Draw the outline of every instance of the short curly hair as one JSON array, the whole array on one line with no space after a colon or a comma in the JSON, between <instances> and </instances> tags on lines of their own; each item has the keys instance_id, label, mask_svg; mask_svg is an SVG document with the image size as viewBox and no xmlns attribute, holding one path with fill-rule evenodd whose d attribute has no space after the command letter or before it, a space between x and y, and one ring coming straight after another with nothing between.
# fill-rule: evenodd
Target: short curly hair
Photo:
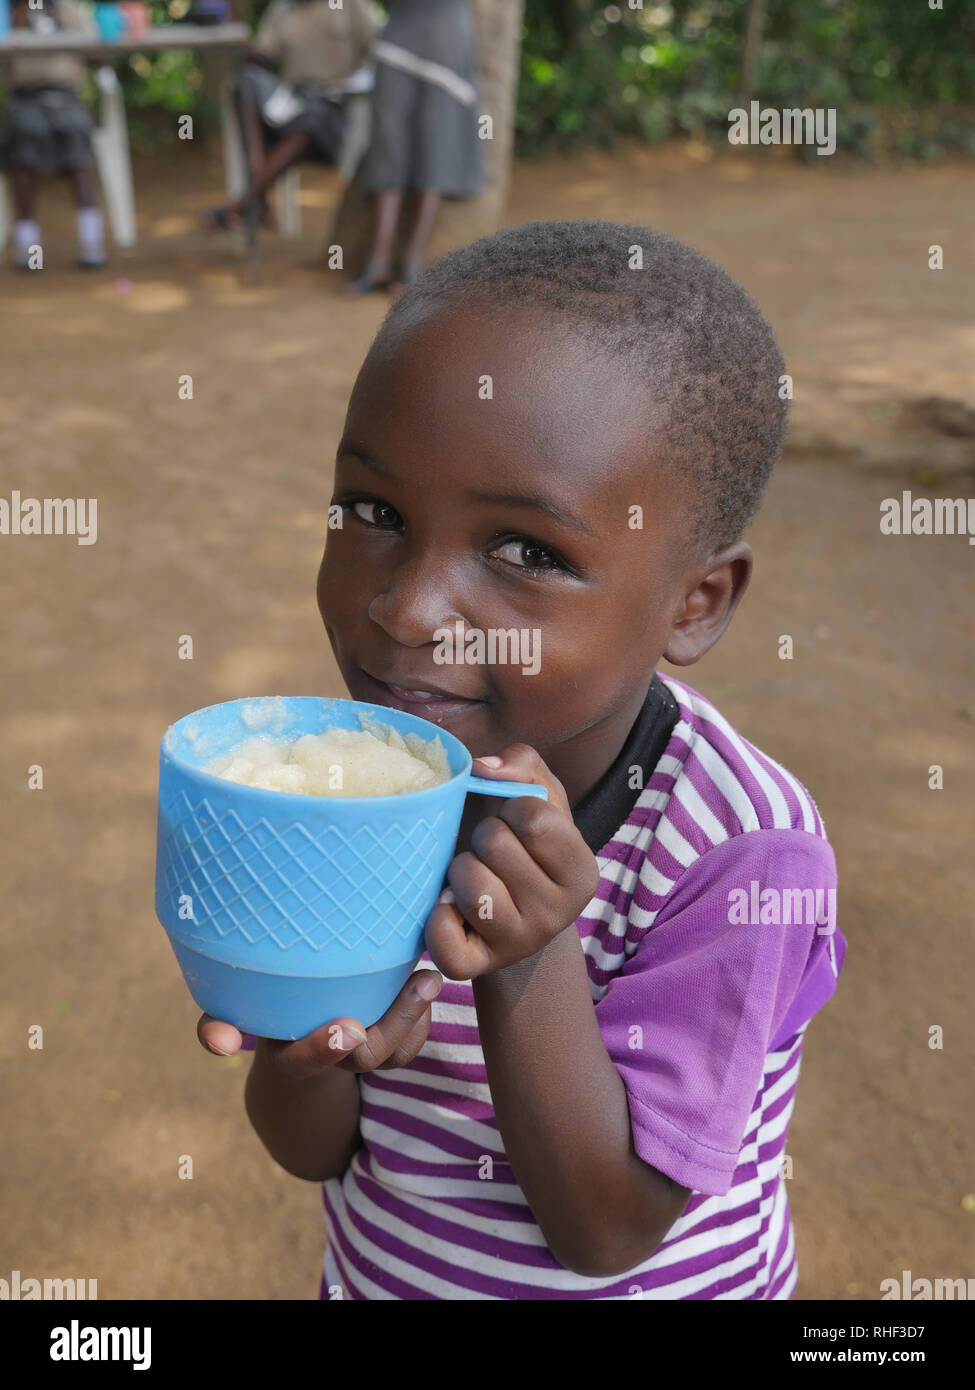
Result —
<instances>
[{"instance_id":1,"label":"short curly hair","mask_svg":"<svg viewBox=\"0 0 975 1390\"><path fill-rule=\"evenodd\" d=\"M593 343L594 349L620 357L636 383L652 391L655 417L664 407L664 460L687 480L694 540L713 551L738 539L756 511L784 439L788 408L779 386L785 366L771 329L750 296L718 265L694 249L645 226L604 221L538 221L503 230L453 250L428 266L394 303L381 326L374 347L392 340L434 309L459 303L534 309L568 323Z\"/></svg>"}]
</instances>

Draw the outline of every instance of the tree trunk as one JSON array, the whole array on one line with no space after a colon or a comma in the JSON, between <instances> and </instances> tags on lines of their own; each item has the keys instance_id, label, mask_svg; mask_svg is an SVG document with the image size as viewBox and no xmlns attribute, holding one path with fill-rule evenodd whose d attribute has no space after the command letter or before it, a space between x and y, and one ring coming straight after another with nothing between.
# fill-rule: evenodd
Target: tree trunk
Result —
<instances>
[{"instance_id":1,"label":"tree trunk","mask_svg":"<svg viewBox=\"0 0 975 1390\"><path fill-rule=\"evenodd\" d=\"M765 14L766 0L749 0L746 25L746 33L740 80L739 105L743 107L750 101L754 69L758 54Z\"/></svg>"},{"instance_id":2,"label":"tree trunk","mask_svg":"<svg viewBox=\"0 0 975 1390\"><path fill-rule=\"evenodd\" d=\"M429 259L434 259L450 249L498 230L507 194L513 143L515 105L520 59L520 38L524 0L472 0L478 43L478 113L493 117L493 138L482 142L485 176L484 190L474 199L443 199L429 243ZM345 274L352 277L361 270L367 257L372 234L372 211L357 174L345 188L328 239L329 244L342 246ZM396 253L401 256L413 220L415 197L407 194L400 217Z\"/></svg>"}]
</instances>

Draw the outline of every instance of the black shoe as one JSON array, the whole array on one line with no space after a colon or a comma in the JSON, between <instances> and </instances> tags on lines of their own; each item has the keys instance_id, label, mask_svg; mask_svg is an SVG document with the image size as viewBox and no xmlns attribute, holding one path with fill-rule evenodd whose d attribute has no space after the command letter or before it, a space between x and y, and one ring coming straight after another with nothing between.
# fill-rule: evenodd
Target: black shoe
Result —
<instances>
[{"instance_id":1,"label":"black shoe","mask_svg":"<svg viewBox=\"0 0 975 1390\"><path fill-rule=\"evenodd\" d=\"M400 267L397 273L395 282L397 286L405 287L415 284L423 272L426 266L421 262L404 262Z\"/></svg>"},{"instance_id":2,"label":"black shoe","mask_svg":"<svg viewBox=\"0 0 975 1390\"><path fill-rule=\"evenodd\" d=\"M381 270L377 273L372 262L369 262L359 276L352 280L346 287L346 294L353 296L361 296L376 291L389 290L392 284L392 275L389 269Z\"/></svg>"}]
</instances>

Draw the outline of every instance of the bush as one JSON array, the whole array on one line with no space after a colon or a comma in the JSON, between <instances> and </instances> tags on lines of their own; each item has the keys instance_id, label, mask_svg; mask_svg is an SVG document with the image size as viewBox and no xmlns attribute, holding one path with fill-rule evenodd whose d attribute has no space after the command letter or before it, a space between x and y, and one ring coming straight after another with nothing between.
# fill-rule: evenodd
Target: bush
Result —
<instances>
[{"instance_id":1,"label":"bush","mask_svg":"<svg viewBox=\"0 0 975 1390\"><path fill-rule=\"evenodd\" d=\"M526 0L516 129L517 151L523 155L586 144L612 145L621 134L653 142L687 132L725 141L729 110L738 105L748 0L643 0L643 9L630 10L626 0L598 7L580 0ZM931 10L924 2L892 4L887 0L769 0L749 95L766 106L837 108L837 146L873 156L885 148L926 159L953 147L970 152L975 145L970 93L975 89L975 9L947 2L943 10Z\"/></svg>"},{"instance_id":2,"label":"bush","mask_svg":"<svg viewBox=\"0 0 975 1390\"><path fill-rule=\"evenodd\" d=\"M643 9L630 9L628 0L598 6L587 0L526 0L515 132L517 154L525 156L595 144L612 147L622 135L653 143L690 132L716 142L726 142L729 110L737 105L749 0L643 0ZM749 95L768 106L837 108L837 146L871 158L888 151L927 160L952 149L975 153L971 92L975 89L975 7L948 0L939 11L918 0L767 0L764 28ZM205 93L199 56L183 49L153 56L137 55L120 67L134 147L151 148L173 139L173 113L192 113L202 135L217 129L217 102ZM155 25L183 19L191 0L150 0ZM250 0L250 23L257 24L270 0Z\"/></svg>"}]
</instances>

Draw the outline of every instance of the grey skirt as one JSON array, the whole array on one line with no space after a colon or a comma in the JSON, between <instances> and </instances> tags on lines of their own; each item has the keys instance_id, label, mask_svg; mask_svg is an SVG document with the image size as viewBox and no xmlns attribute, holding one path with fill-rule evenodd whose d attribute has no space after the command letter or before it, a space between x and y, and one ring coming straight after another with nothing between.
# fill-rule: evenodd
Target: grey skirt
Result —
<instances>
[{"instance_id":1,"label":"grey skirt","mask_svg":"<svg viewBox=\"0 0 975 1390\"><path fill-rule=\"evenodd\" d=\"M62 174L73 170L91 168L93 161L91 138L93 120L73 89L53 86L14 89L9 93L0 138L0 167L6 171L25 169L44 174Z\"/></svg>"},{"instance_id":2,"label":"grey skirt","mask_svg":"<svg viewBox=\"0 0 975 1390\"><path fill-rule=\"evenodd\" d=\"M478 137L479 102L467 102L452 92L476 88L476 32L468 0L393 0L389 7L390 19L376 46L376 83L373 95L371 141L362 170L362 184L366 193L385 189L432 188L449 197L473 197L484 185L482 143ZM448 73L447 85L409 71L411 58L414 66L431 65ZM407 53L406 66L382 59L383 42Z\"/></svg>"},{"instance_id":3,"label":"grey skirt","mask_svg":"<svg viewBox=\"0 0 975 1390\"><path fill-rule=\"evenodd\" d=\"M386 189L437 189L446 197L473 197L483 189L484 180L481 145L477 132L478 112L476 106L464 105L439 85L379 61L373 95L370 143L362 169L362 187L367 194Z\"/></svg>"}]
</instances>

